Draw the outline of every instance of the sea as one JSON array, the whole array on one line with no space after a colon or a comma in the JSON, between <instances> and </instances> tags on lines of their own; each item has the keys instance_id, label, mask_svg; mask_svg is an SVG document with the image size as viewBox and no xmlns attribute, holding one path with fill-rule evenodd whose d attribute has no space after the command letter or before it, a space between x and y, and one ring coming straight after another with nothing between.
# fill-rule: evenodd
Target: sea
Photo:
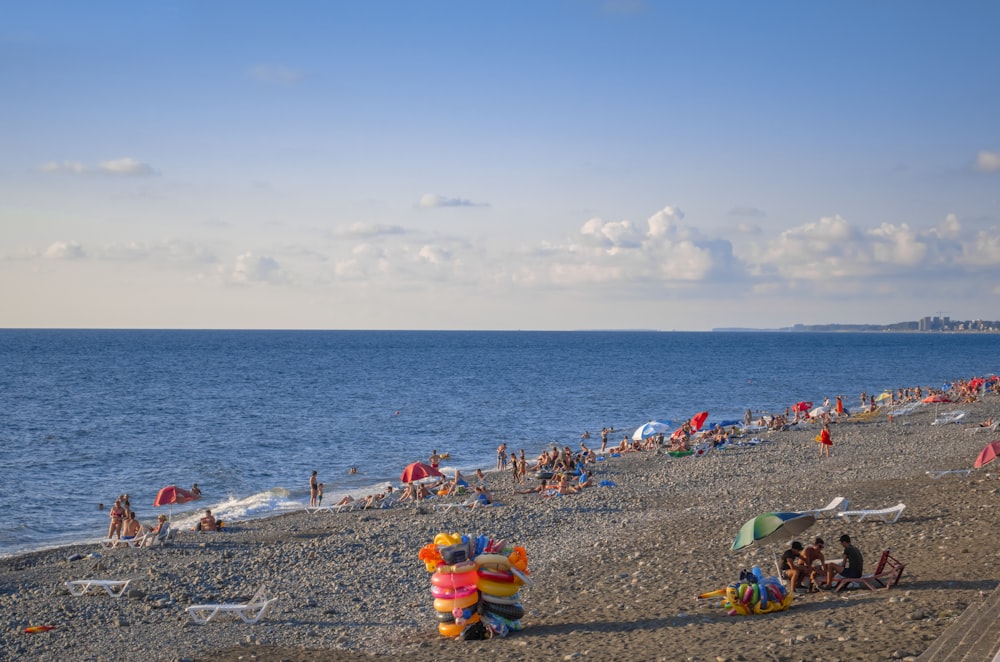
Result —
<instances>
[{"instance_id":1,"label":"sea","mask_svg":"<svg viewBox=\"0 0 1000 662\"><path fill-rule=\"evenodd\" d=\"M995 374L1000 368L1000 336L991 334L591 331L565 332L108 330L0 329L0 557L104 538L115 496L126 493L140 521L151 524L162 511L180 525L193 522L204 507L230 522L300 510L309 499L308 478L314 469L325 486L325 504L347 495L362 496L399 483L403 467L437 452L447 454L442 470L495 469L497 446L502 443L533 458L554 444L577 448L586 430L599 447L601 428L613 428L613 444L650 419L678 425L700 411L709 411L709 423L742 419L745 412L782 412L793 403L843 396L848 409L858 407L860 394L913 386L940 388L953 380ZM200 501L179 506L152 506L159 489L170 484L188 488L196 482L204 493Z\"/></svg>"}]
</instances>

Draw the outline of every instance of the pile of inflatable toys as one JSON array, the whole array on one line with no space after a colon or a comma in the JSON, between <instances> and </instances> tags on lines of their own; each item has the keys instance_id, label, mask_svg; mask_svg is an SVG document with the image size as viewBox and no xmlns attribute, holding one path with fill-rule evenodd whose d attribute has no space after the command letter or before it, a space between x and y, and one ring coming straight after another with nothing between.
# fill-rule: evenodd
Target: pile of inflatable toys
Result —
<instances>
[{"instance_id":1,"label":"pile of inflatable toys","mask_svg":"<svg viewBox=\"0 0 1000 662\"><path fill-rule=\"evenodd\" d=\"M760 568L755 566L751 571L742 570L739 581L731 583L728 587L699 595L699 599L723 598L720 606L728 610L728 615L739 615L762 614L785 610L789 608L793 600L794 594L786 589L779 578L772 576L763 576Z\"/></svg>"},{"instance_id":2,"label":"pile of inflatable toys","mask_svg":"<svg viewBox=\"0 0 1000 662\"><path fill-rule=\"evenodd\" d=\"M418 553L431 575L431 592L440 635L467 640L486 639L496 636L505 636L511 631L523 629L520 620L525 613L518 594L522 586L532 585L527 569L528 558L524 547L508 546L505 541L479 536L475 538L457 533L440 533Z\"/></svg>"}]
</instances>

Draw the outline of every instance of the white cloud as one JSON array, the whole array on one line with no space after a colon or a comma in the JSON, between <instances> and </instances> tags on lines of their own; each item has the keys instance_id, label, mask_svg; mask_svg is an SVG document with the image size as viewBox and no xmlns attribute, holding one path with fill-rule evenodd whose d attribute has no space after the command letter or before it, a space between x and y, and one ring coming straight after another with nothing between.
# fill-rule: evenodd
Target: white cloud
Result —
<instances>
[{"instance_id":1,"label":"white cloud","mask_svg":"<svg viewBox=\"0 0 1000 662\"><path fill-rule=\"evenodd\" d=\"M356 223L351 225L338 227L333 230L333 234L337 236L364 238L405 234L406 230L401 226L395 225L360 223Z\"/></svg>"},{"instance_id":2,"label":"white cloud","mask_svg":"<svg viewBox=\"0 0 1000 662\"><path fill-rule=\"evenodd\" d=\"M52 244L45 250L44 257L56 260L66 260L81 259L86 257L85 251L81 245L74 241L60 241Z\"/></svg>"},{"instance_id":3,"label":"white cloud","mask_svg":"<svg viewBox=\"0 0 1000 662\"><path fill-rule=\"evenodd\" d=\"M38 171L45 173L82 175L103 174L114 176L151 176L157 173L151 166L130 157L121 158L102 162L96 166L89 166L83 163L73 161L49 162L39 166Z\"/></svg>"},{"instance_id":4,"label":"white cloud","mask_svg":"<svg viewBox=\"0 0 1000 662\"><path fill-rule=\"evenodd\" d=\"M253 284L257 283L270 284L283 284L289 281L288 275L283 271L280 264L274 258L267 256L256 256L251 252L247 252L238 256L232 265L219 268L219 273L226 282L237 284Z\"/></svg>"},{"instance_id":5,"label":"white cloud","mask_svg":"<svg viewBox=\"0 0 1000 662\"><path fill-rule=\"evenodd\" d=\"M459 198L450 198L435 194L423 194L418 202L418 206L422 208L462 207L486 207L490 205L483 203L477 203Z\"/></svg>"},{"instance_id":6,"label":"white cloud","mask_svg":"<svg viewBox=\"0 0 1000 662\"><path fill-rule=\"evenodd\" d=\"M302 72L287 67L268 65L258 65L248 70L248 75L252 78L261 82L284 85L293 85L299 82L303 77Z\"/></svg>"},{"instance_id":7,"label":"white cloud","mask_svg":"<svg viewBox=\"0 0 1000 662\"><path fill-rule=\"evenodd\" d=\"M1000 171L1000 153L985 151L980 151L975 162L975 169L981 172L996 172Z\"/></svg>"}]
</instances>

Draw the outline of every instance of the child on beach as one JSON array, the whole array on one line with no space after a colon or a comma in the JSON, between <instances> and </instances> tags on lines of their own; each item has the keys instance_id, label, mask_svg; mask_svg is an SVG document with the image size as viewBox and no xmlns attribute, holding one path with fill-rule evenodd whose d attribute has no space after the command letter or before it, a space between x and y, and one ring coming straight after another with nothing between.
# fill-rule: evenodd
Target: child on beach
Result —
<instances>
[{"instance_id":1,"label":"child on beach","mask_svg":"<svg viewBox=\"0 0 1000 662\"><path fill-rule=\"evenodd\" d=\"M829 456L829 449L833 444L828 423L824 423L823 429L820 434L816 439L820 444L820 456Z\"/></svg>"},{"instance_id":2,"label":"child on beach","mask_svg":"<svg viewBox=\"0 0 1000 662\"><path fill-rule=\"evenodd\" d=\"M317 488L316 505L317 507L321 506L324 490L324 483L318 483Z\"/></svg>"}]
</instances>

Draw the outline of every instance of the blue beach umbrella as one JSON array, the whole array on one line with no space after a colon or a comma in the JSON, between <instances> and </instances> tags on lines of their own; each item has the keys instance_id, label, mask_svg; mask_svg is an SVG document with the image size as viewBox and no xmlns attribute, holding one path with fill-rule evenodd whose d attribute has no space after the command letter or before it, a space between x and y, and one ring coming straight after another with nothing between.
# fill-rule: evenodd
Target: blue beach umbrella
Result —
<instances>
[{"instance_id":1,"label":"blue beach umbrella","mask_svg":"<svg viewBox=\"0 0 1000 662\"><path fill-rule=\"evenodd\" d=\"M807 513L791 512L771 512L761 514L745 523L740 529L732 546L732 550L739 550L756 543L770 542L793 537L809 528L815 521L815 516Z\"/></svg>"},{"instance_id":2,"label":"blue beach umbrella","mask_svg":"<svg viewBox=\"0 0 1000 662\"><path fill-rule=\"evenodd\" d=\"M661 433L669 431L672 427L669 422L665 423L656 421L651 421L636 429L632 436L633 440L637 441Z\"/></svg>"}]
</instances>

